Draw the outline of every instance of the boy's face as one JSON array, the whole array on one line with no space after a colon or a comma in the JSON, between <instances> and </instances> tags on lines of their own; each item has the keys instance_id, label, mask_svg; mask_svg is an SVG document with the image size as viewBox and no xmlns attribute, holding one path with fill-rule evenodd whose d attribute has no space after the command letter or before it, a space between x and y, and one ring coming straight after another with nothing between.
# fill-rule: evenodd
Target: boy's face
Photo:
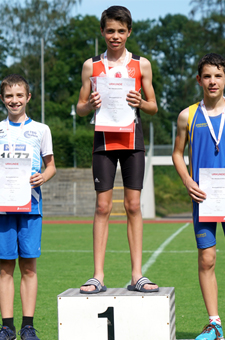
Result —
<instances>
[{"instance_id":1,"label":"boy's face","mask_svg":"<svg viewBox=\"0 0 225 340\"><path fill-rule=\"evenodd\" d=\"M120 50L121 48L125 48L126 41L129 36L130 36L132 30L128 30L127 25L126 23L123 23L119 21L113 20L108 20L110 19L106 20L105 28L101 29L101 33L104 38L107 45L107 49L110 49L114 51Z\"/></svg>"},{"instance_id":2,"label":"boy's face","mask_svg":"<svg viewBox=\"0 0 225 340\"><path fill-rule=\"evenodd\" d=\"M196 79L198 80L199 85L203 87L204 95L211 98L217 98L223 95L225 83L225 75L223 67L217 68L216 66L212 65L204 65L203 67L201 76L197 75Z\"/></svg>"},{"instance_id":3,"label":"boy's face","mask_svg":"<svg viewBox=\"0 0 225 340\"><path fill-rule=\"evenodd\" d=\"M14 84L16 85L11 86L11 87L7 85L4 92L4 97L0 96L8 112L9 118L11 120L17 119L23 116L25 113L26 104L28 103L31 97L31 96L30 92L28 96L24 85Z\"/></svg>"}]
</instances>

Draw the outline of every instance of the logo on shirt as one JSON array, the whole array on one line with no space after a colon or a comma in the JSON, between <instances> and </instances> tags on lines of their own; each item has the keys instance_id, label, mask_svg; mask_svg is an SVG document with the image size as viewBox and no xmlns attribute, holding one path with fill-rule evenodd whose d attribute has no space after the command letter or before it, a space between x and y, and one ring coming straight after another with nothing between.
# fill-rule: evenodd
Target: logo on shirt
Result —
<instances>
[{"instance_id":1,"label":"logo on shirt","mask_svg":"<svg viewBox=\"0 0 225 340\"><path fill-rule=\"evenodd\" d=\"M4 130L5 129L0 129L0 138L5 138L7 135Z\"/></svg>"},{"instance_id":2,"label":"logo on shirt","mask_svg":"<svg viewBox=\"0 0 225 340\"><path fill-rule=\"evenodd\" d=\"M132 68L127 67L129 78L134 78L135 76L135 68L134 67Z\"/></svg>"},{"instance_id":3,"label":"logo on shirt","mask_svg":"<svg viewBox=\"0 0 225 340\"><path fill-rule=\"evenodd\" d=\"M195 127L199 128L203 127L207 127L209 125L206 123L200 123L195 125L197 126Z\"/></svg>"},{"instance_id":4,"label":"logo on shirt","mask_svg":"<svg viewBox=\"0 0 225 340\"><path fill-rule=\"evenodd\" d=\"M19 152L26 151L26 145L24 144L16 144L15 149L15 151L21 151ZM10 145L6 144L4 146L4 151L9 151L9 146Z\"/></svg>"},{"instance_id":5,"label":"logo on shirt","mask_svg":"<svg viewBox=\"0 0 225 340\"><path fill-rule=\"evenodd\" d=\"M36 131L25 131L24 133L24 137L29 138L36 137L37 139L38 136Z\"/></svg>"}]
</instances>

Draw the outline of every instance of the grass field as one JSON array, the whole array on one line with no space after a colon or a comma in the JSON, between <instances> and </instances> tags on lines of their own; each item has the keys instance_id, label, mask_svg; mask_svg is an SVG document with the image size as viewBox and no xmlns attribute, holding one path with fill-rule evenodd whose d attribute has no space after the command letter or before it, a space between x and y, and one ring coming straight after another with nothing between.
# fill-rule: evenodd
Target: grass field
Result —
<instances>
[{"instance_id":1,"label":"grass field","mask_svg":"<svg viewBox=\"0 0 225 340\"><path fill-rule=\"evenodd\" d=\"M197 267L197 253L192 224L170 222L172 223L145 223L143 239L143 266L146 271L145 275L162 287L175 287L176 329L176 339L194 339L208 321L207 314L203 302L198 282ZM36 310L34 321L34 326L38 329L41 340L57 340L57 295L70 288L79 288L93 273L92 242L92 223L83 223L69 224L65 223L43 224L42 245L42 254L38 262L38 275L39 285ZM126 232L126 224L115 221L111 221L109 228L109 238L107 248L105 264L105 285L109 288L124 287L130 279L130 258ZM217 235L217 277L219 289L219 311L221 319L225 321L225 312L223 307L225 303L225 289L224 285L225 259L224 243L222 229L219 224ZM20 330L21 318L21 306L19 292L20 275L17 266L15 274L15 297L14 316L16 328ZM151 265L151 258L154 253L155 260Z\"/></svg>"}]
</instances>

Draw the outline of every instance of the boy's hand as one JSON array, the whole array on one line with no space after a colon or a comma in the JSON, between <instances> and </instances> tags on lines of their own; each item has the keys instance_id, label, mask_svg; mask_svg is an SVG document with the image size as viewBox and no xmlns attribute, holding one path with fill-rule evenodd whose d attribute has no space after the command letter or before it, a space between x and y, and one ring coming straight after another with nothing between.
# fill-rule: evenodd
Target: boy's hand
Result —
<instances>
[{"instance_id":1,"label":"boy's hand","mask_svg":"<svg viewBox=\"0 0 225 340\"><path fill-rule=\"evenodd\" d=\"M45 184L45 180L44 177L42 173L36 173L30 177L30 183L32 188L35 188L41 186L44 182Z\"/></svg>"},{"instance_id":2,"label":"boy's hand","mask_svg":"<svg viewBox=\"0 0 225 340\"><path fill-rule=\"evenodd\" d=\"M142 91L137 91L131 90L127 95L127 100L129 105L133 107L141 108L142 97L140 92Z\"/></svg>"},{"instance_id":3,"label":"boy's hand","mask_svg":"<svg viewBox=\"0 0 225 340\"><path fill-rule=\"evenodd\" d=\"M98 92L92 92L89 97L89 102L91 106L92 110L96 110L96 109L100 108L101 104L101 100L100 95Z\"/></svg>"},{"instance_id":4,"label":"boy's hand","mask_svg":"<svg viewBox=\"0 0 225 340\"><path fill-rule=\"evenodd\" d=\"M190 177L189 178L186 182L185 185L187 189L189 195L195 202L199 203L203 202L206 198L206 194L202 191L194 180Z\"/></svg>"}]
</instances>

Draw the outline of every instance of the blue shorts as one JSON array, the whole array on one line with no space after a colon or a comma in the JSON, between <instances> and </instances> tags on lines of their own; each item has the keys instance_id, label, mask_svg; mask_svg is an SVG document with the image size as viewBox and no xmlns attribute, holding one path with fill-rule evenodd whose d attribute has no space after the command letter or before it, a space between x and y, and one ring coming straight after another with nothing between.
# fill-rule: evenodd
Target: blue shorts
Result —
<instances>
[{"instance_id":1,"label":"blue shorts","mask_svg":"<svg viewBox=\"0 0 225 340\"><path fill-rule=\"evenodd\" d=\"M200 205L195 202L193 202L193 219L195 235L198 249L203 249L211 247L215 245L216 245L216 234L217 222L199 222L199 206ZM221 222L222 226L225 234L225 222Z\"/></svg>"},{"instance_id":2,"label":"blue shorts","mask_svg":"<svg viewBox=\"0 0 225 340\"><path fill-rule=\"evenodd\" d=\"M20 214L0 214L0 259L10 260L19 258L18 256L25 258L35 258L40 257L41 251L42 218L40 215Z\"/></svg>"}]
</instances>

